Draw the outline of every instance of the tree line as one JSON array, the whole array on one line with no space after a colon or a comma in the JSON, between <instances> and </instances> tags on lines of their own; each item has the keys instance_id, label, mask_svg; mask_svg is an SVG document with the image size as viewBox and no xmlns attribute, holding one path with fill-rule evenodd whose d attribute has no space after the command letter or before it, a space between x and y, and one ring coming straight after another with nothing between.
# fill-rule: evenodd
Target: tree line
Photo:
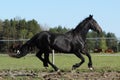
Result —
<instances>
[{"instance_id":1,"label":"tree line","mask_svg":"<svg viewBox=\"0 0 120 80\"><path fill-rule=\"evenodd\" d=\"M35 34L38 32L42 31L41 30L40 26L37 21L33 19L33 20L26 21L25 19L19 20L13 19L9 20L7 19L3 21L1 19L0 22L0 38L5 39L15 39L24 38L22 39L26 38L30 38Z\"/></svg>"},{"instance_id":2,"label":"tree line","mask_svg":"<svg viewBox=\"0 0 120 80\"><path fill-rule=\"evenodd\" d=\"M1 41L4 40L9 40L24 39L28 39L35 35L37 33L41 31L41 28L37 21L35 19L29 20L28 21L24 19L19 19L13 18L15 19L9 19L11 20L5 19L4 21L0 20L0 52L3 51L1 52L7 51L9 46L12 44L17 43L14 41L11 42L7 41Z\"/></svg>"},{"instance_id":3,"label":"tree line","mask_svg":"<svg viewBox=\"0 0 120 80\"><path fill-rule=\"evenodd\" d=\"M4 40L10 40L25 39L29 39L37 33L41 31L43 31L41 25L39 24L38 23L35 19L29 20L23 19L19 19L13 18L15 19L9 19L11 20L5 19L4 21L0 20L0 52L4 52L7 51L10 45L16 43L15 41L10 42L8 41L1 41ZM96 38L92 40L88 39L87 40L88 49L90 50L94 50L96 48L100 48L104 49L111 48L117 49L116 48L119 44L117 39L114 33L108 32L107 34L104 30L102 33L102 35L101 33L99 37L96 32L90 31L89 33L88 31L87 38ZM64 33L70 30L71 29L69 29L65 27L63 27L59 25L59 26L54 27L49 29L50 32L59 33ZM109 38L110 39L105 39L105 38ZM23 42L25 42L24 40ZM99 38L101 39L98 39Z\"/></svg>"}]
</instances>

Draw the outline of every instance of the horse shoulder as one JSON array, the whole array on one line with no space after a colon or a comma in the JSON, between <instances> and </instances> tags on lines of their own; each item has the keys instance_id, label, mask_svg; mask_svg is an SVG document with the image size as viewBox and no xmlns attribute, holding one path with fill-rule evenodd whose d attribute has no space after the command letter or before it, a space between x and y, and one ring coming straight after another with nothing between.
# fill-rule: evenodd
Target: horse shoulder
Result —
<instances>
[{"instance_id":1,"label":"horse shoulder","mask_svg":"<svg viewBox=\"0 0 120 80\"><path fill-rule=\"evenodd\" d=\"M72 41L71 43L74 50L75 49L76 50L81 49L82 50L85 46L85 42L81 37L77 36L75 36Z\"/></svg>"},{"instance_id":2,"label":"horse shoulder","mask_svg":"<svg viewBox=\"0 0 120 80\"><path fill-rule=\"evenodd\" d=\"M58 35L54 37L54 41L52 38L52 44L51 42L52 48L53 48L58 51L67 52L69 52L71 49L70 43L71 45L70 40L67 36L66 36L63 34L58 34Z\"/></svg>"}]
</instances>

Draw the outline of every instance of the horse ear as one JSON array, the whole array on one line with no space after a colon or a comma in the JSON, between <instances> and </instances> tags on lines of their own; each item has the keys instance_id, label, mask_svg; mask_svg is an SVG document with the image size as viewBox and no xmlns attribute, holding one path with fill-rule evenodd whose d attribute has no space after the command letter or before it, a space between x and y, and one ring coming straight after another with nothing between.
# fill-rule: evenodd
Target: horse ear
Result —
<instances>
[{"instance_id":1,"label":"horse ear","mask_svg":"<svg viewBox=\"0 0 120 80\"><path fill-rule=\"evenodd\" d=\"M93 17L93 15L89 15L89 19L92 19Z\"/></svg>"}]
</instances>

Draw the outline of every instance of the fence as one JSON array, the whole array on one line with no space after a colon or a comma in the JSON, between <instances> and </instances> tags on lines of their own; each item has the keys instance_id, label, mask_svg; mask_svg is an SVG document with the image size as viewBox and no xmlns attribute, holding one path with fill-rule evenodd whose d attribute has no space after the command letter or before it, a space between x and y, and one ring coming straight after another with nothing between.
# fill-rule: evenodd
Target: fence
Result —
<instances>
[{"instance_id":1,"label":"fence","mask_svg":"<svg viewBox=\"0 0 120 80\"><path fill-rule=\"evenodd\" d=\"M119 52L120 50L120 39L116 38L87 38L88 49L93 50L97 49L101 50L105 50L102 52L108 52L106 51L111 52ZM90 45L90 43L91 43L91 44Z\"/></svg>"},{"instance_id":2,"label":"fence","mask_svg":"<svg viewBox=\"0 0 120 80\"><path fill-rule=\"evenodd\" d=\"M1 53L5 52L4 53L8 52L9 47L14 44L22 44L30 39L17 39L11 40L7 39L9 40L0 40L0 53Z\"/></svg>"},{"instance_id":3,"label":"fence","mask_svg":"<svg viewBox=\"0 0 120 80\"><path fill-rule=\"evenodd\" d=\"M93 53L94 49L99 48L108 48L112 49L116 52L120 51L120 39L112 38L87 38L87 42L86 40L88 48L88 49L91 53L92 51ZM25 42L29 40L30 39L17 39L13 40L0 40L0 53L5 52L7 52L10 46L17 43L19 44L23 44Z\"/></svg>"}]
</instances>

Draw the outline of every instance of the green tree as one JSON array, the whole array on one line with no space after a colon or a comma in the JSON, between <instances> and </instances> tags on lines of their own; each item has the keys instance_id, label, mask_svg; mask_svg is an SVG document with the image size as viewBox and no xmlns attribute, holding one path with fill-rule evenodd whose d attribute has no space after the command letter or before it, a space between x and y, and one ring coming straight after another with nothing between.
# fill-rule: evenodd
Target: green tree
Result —
<instances>
[{"instance_id":1,"label":"green tree","mask_svg":"<svg viewBox=\"0 0 120 80\"><path fill-rule=\"evenodd\" d=\"M2 39L3 33L3 23L1 19L0 21L0 39Z\"/></svg>"},{"instance_id":2,"label":"green tree","mask_svg":"<svg viewBox=\"0 0 120 80\"><path fill-rule=\"evenodd\" d=\"M89 31L91 32L88 32L87 36L88 40L87 41L88 49L90 50L94 50L96 48L106 49L107 45L106 47L106 40L104 39L106 34L105 35L105 31L104 31L100 34L99 35L95 32L93 31ZM103 39L98 39L98 38L102 38ZM104 37L101 37L102 36ZM91 38L93 39L90 39Z\"/></svg>"},{"instance_id":3,"label":"green tree","mask_svg":"<svg viewBox=\"0 0 120 80\"><path fill-rule=\"evenodd\" d=\"M10 22L7 18L3 23L4 24L3 27L3 31L4 37L5 39L9 39L10 35L10 29L11 27Z\"/></svg>"},{"instance_id":4,"label":"green tree","mask_svg":"<svg viewBox=\"0 0 120 80\"><path fill-rule=\"evenodd\" d=\"M0 22L0 33L3 32L3 25L2 27L3 23L1 19Z\"/></svg>"},{"instance_id":5,"label":"green tree","mask_svg":"<svg viewBox=\"0 0 120 80\"><path fill-rule=\"evenodd\" d=\"M106 34L106 38L108 38L106 42L107 42L108 49L109 48L111 48L117 46L117 39L114 33L109 32Z\"/></svg>"},{"instance_id":6,"label":"green tree","mask_svg":"<svg viewBox=\"0 0 120 80\"><path fill-rule=\"evenodd\" d=\"M66 27L62 28L63 27L59 25L58 27L50 28L49 31L55 33L65 33L70 29L64 28Z\"/></svg>"},{"instance_id":7,"label":"green tree","mask_svg":"<svg viewBox=\"0 0 120 80\"><path fill-rule=\"evenodd\" d=\"M106 40L104 36L102 38L101 36L100 44L99 45L101 49L106 50L107 48Z\"/></svg>"},{"instance_id":8,"label":"green tree","mask_svg":"<svg viewBox=\"0 0 120 80\"><path fill-rule=\"evenodd\" d=\"M28 21L27 23L27 27L28 31L33 33L33 35L41 31L40 25L38 24L36 20L33 19L33 20ZM28 34L29 34L29 33L28 32Z\"/></svg>"},{"instance_id":9,"label":"green tree","mask_svg":"<svg viewBox=\"0 0 120 80\"><path fill-rule=\"evenodd\" d=\"M33 20L26 21L25 19L19 19L21 18L17 19L19 18L15 18L13 19L9 19L11 20L5 19L4 21L0 20L0 37L1 41L2 39L6 40L11 39L20 39L20 38L24 39L28 39L35 35L37 33L41 31L40 25L39 25L37 21L33 19ZM0 42L0 51L6 51L8 49L9 45L10 45L15 42Z\"/></svg>"},{"instance_id":10,"label":"green tree","mask_svg":"<svg viewBox=\"0 0 120 80\"><path fill-rule=\"evenodd\" d=\"M12 18L10 21L10 27L11 25L10 32L10 37L14 39L18 38L17 37L17 31L16 27L17 23L14 18L14 21Z\"/></svg>"},{"instance_id":11,"label":"green tree","mask_svg":"<svg viewBox=\"0 0 120 80\"><path fill-rule=\"evenodd\" d=\"M27 38L30 38L34 36L32 32L29 32Z\"/></svg>"},{"instance_id":12,"label":"green tree","mask_svg":"<svg viewBox=\"0 0 120 80\"><path fill-rule=\"evenodd\" d=\"M28 32L26 29L22 29L20 35L22 36L19 38L25 39L27 35L27 31Z\"/></svg>"},{"instance_id":13,"label":"green tree","mask_svg":"<svg viewBox=\"0 0 120 80\"><path fill-rule=\"evenodd\" d=\"M59 33L57 31L57 27L53 27L55 28L50 28L49 31L55 33Z\"/></svg>"}]
</instances>

